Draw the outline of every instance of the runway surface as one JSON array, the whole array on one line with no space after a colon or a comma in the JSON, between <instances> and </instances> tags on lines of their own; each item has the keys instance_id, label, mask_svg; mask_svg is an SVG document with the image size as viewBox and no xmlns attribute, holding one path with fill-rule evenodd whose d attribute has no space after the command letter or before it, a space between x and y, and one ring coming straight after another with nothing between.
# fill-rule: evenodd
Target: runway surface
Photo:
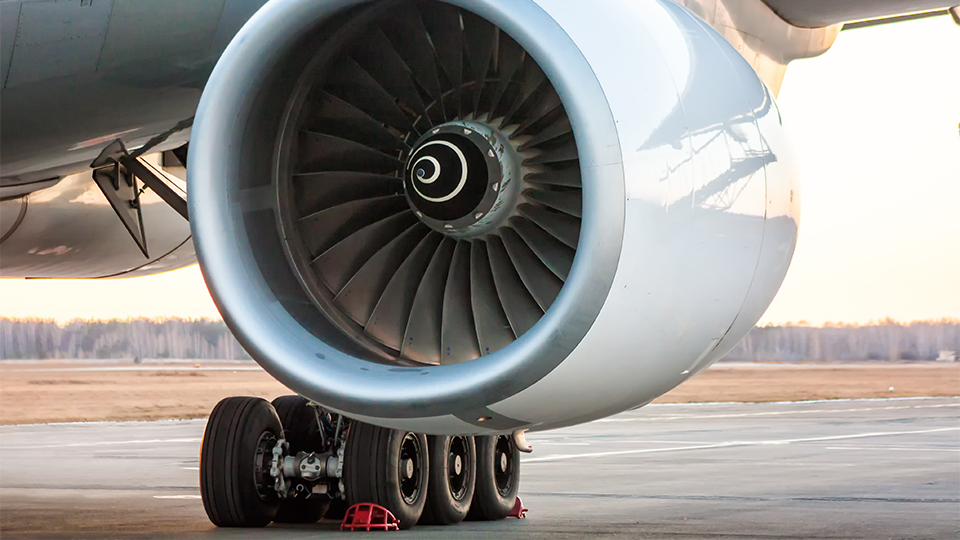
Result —
<instances>
[{"instance_id":1,"label":"runway surface","mask_svg":"<svg viewBox=\"0 0 960 540\"><path fill-rule=\"evenodd\" d=\"M865 400L794 403L675 405L652 406L581 426L528 436L536 451L523 460L521 495L530 512L527 519L442 527L420 527L398 535L410 538L780 538L957 538L960 533L960 398ZM277 526L256 530L215 529L207 520L199 499L197 458L204 421L150 422L7 426L0 429L0 528L3 538L313 538L337 535L337 523L325 522L310 526Z\"/></svg>"}]
</instances>

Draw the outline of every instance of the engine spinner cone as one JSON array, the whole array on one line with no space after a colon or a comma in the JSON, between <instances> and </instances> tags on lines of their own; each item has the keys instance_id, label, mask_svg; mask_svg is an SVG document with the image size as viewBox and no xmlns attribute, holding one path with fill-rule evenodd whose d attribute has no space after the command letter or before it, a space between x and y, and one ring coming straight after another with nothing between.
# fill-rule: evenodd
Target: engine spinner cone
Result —
<instances>
[{"instance_id":1,"label":"engine spinner cone","mask_svg":"<svg viewBox=\"0 0 960 540\"><path fill-rule=\"evenodd\" d=\"M455 121L436 127L425 134L414 144L405 168L404 185L407 201L420 220L433 229L453 238L463 239L477 237L495 230L512 212L519 198L521 179L520 160L508 137L495 128L477 121Z\"/></svg>"}]
</instances>

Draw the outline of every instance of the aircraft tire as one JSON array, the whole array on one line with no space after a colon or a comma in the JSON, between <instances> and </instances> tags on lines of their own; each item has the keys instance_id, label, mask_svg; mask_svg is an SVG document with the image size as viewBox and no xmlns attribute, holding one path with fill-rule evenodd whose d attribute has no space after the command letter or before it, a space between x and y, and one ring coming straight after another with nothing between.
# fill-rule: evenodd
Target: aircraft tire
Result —
<instances>
[{"instance_id":1,"label":"aircraft tire","mask_svg":"<svg viewBox=\"0 0 960 540\"><path fill-rule=\"evenodd\" d=\"M309 401L298 395L289 395L276 398L272 403L280 419L285 440L289 443L289 454L294 456L299 452L323 452L322 440L314 411L309 405ZM279 508L273 521L279 523L314 523L323 518L332 500L325 495L306 498L287 498L281 500Z\"/></svg>"},{"instance_id":2,"label":"aircraft tire","mask_svg":"<svg viewBox=\"0 0 960 540\"><path fill-rule=\"evenodd\" d=\"M272 405L260 397L230 397L220 401L211 412L202 441L200 460L200 480L201 496L206 513L213 524L220 527L264 527L273 520L280 502L273 488L273 479L269 476L270 447L281 435L281 423Z\"/></svg>"},{"instance_id":3,"label":"aircraft tire","mask_svg":"<svg viewBox=\"0 0 960 540\"><path fill-rule=\"evenodd\" d=\"M480 521L492 521L506 518L513 509L519 490L520 468L519 451L509 436L475 436L477 462L476 473L476 485L472 504L466 519Z\"/></svg>"},{"instance_id":4,"label":"aircraft tire","mask_svg":"<svg viewBox=\"0 0 960 540\"><path fill-rule=\"evenodd\" d=\"M476 450L474 436L427 436L430 461L430 475L424 512L420 520L420 524L450 525L463 521L470 509L475 490L476 472Z\"/></svg>"},{"instance_id":5,"label":"aircraft tire","mask_svg":"<svg viewBox=\"0 0 960 540\"><path fill-rule=\"evenodd\" d=\"M343 477L348 505L371 503L385 507L400 521L399 527L404 530L413 527L421 517L427 496L429 477L429 459L427 439L425 435L379 427L354 421L347 438L344 458Z\"/></svg>"}]
</instances>

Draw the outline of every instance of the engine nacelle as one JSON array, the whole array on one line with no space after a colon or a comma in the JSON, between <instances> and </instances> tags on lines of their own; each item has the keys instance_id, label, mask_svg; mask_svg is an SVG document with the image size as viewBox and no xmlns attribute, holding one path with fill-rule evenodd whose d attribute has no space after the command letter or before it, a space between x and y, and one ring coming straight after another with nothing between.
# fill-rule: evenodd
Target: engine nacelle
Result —
<instances>
[{"instance_id":1,"label":"engine nacelle","mask_svg":"<svg viewBox=\"0 0 960 540\"><path fill-rule=\"evenodd\" d=\"M794 251L800 211L793 160L774 99L736 50L702 21L671 1L468 0L378 1L271 0L248 22L226 50L206 86L193 129L188 167L191 223L204 277L227 324L254 359L289 388L336 411L380 425L422 432L458 434L553 428L591 420L646 404L723 356L753 327L778 291Z\"/></svg>"}]
</instances>

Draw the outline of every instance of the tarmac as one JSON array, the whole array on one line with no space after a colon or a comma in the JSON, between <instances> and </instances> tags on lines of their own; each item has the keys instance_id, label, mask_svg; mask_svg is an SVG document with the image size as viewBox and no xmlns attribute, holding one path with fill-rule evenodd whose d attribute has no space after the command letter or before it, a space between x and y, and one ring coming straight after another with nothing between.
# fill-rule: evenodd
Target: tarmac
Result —
<instances>
[{"instance_id":1,"label":"tarmac","mask_svg":"<svg viewBox=\"0 0 960 540\"><path fill-rule=\"evenodd\" d=\"M633 538L813 539L960 538L960 398L901 399L742 404L655 405L580 426L527 436L536 450L522 461L521 497L529 512L527 519L468 523L447 527L419 527L395 535L410 538L505 538L516 539ZM256 538L312 539L340 535L337 522L249 530L216 528L208 522L199 499L197 459L204 420L4 426L0 430L0 532L3 538L154 538L211 539Z\"/></svg>"}]
</instances>

